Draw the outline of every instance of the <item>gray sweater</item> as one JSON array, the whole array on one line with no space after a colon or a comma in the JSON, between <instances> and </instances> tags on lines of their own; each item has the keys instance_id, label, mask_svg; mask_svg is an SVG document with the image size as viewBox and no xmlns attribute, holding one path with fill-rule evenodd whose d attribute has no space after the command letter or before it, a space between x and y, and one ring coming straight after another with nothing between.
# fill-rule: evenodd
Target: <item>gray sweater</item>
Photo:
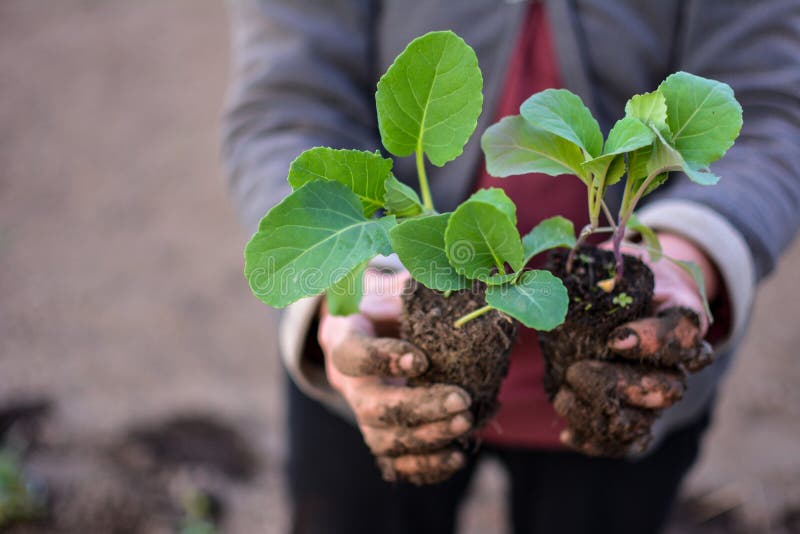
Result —
<instances>
[{"instance_id":1,"label":"gray sweater","mask_svg":"<svg viewBox=\"0 0 800 534\"><path fill-rule=\"evenodd\" d=\"M756 283L771 271L800 224L800 2L793 0L553 0L544 2L555 43L562 85L583 97L605 131L622 115L625 102L631 95L652 90L671 72L683 70L730 83L743 107L744 127L734 147L711 170L723 178L716 187L703 188L680 176L650 196L640 218L652 226L684 235L703 248L719 268L732 305L733 323L729 338L717 348L720 356L716 363L690 378L687 396L663 415L654 430L658 438L698 416L707 407L745 329ZM290 191L286 178L289 164L302 150L319 145L373 150L380 147L373 94L378 77L410 40L431 30L452 29L476 50L485 81L485 106L476 130L481 133L494 117L508 61L518 37L527 2L506 0L413 1L409 0L232 0L234 71L225 118L224 151L232 195L247 230L254 231L260 218ZM291 306L281 320L281 352L290 373L302 389L348 418L348 408L327 383L322 369L303 359L303 347L317 303L312 298ZM479 135L475 135L460 158L429 173L433 195L441 210L450 210L469 195L480 159ZM413 162L408 158L395 162L395 172L400 179L414 186Z\"/></svg>"}]
</instances>

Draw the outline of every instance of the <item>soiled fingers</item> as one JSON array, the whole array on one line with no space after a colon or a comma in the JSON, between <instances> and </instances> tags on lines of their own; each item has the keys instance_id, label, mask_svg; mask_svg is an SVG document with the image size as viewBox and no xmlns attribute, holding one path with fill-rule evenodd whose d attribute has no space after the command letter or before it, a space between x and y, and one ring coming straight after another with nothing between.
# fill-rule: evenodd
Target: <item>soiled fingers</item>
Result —
<instances>
[{"instance_id":1,"label":"soiled fingers","mask_svg":"<svg viewBox=\"0 0 800 534\"><path fill-rule=\"evenodd\" d=\"M629 443L622 444L594 438L568 427L560 434L560 439L563 444L573 449L589 456L606 457L622 457L632 452L643 452L647 448L651 441L651 435L645 435Z\"/></svg>"},{"instance_id":2,"label":"soiled fingers","mask_svg":"<svg viewBox=\"0 0 800 534\"><path fill-rule=\"evenodd\" d=\"M659 366L670 367L682 367L691 372L697 371L713 362L713 352L709 344L702 339L700 321L697 313L687 308L674 307L663 310L655 317L650 317L628 323L615 329L609 337L608 346L615 354L627 359L647 361Z\"/></svg>"},{"instance_id":3,"label":"soiled fingers","mask_svg":"<svg viewBox=\"0 0 800 534\"><path fill-rule=\"evenodd\" d=\"M469 432L472 426L472 416L470 412L466 411L448 418L411 427L402 426L386 427L381 428L362 424L361 430L365 441L375 456L398 456L413 453L429 452L439 449L464 436Z\"/></svg>"},{"instance_id":4,"label":"soiled fingers","mask_svg":"<svg viewBox=\"0 0 800 534\"><path fill-rule=\"evenodd\" d=\"M569 427L562 433L561 440L569 446L588 455L622 456L632 451L641 451L649 444L651 437L651 427L661 409L669 407L682 397L685 387L684 377L681 372L622 362L609 362L593 360L582 360L567 368L565 383L558 392L554 400L555 411L567 420Z\"/></svg>"},{"instance_id":5,"label":"soiled fingers","mask_svg":"<svg viewBox=\"0 0 800 534\"><path fill-rule=\"evenodd\" d=\"M561 387L554 400L554 407L557 413L566 419L569 425L568 432L562 433L562 441L576 449L588 454L610 456L622 456L633 450L643 449L650 442L650 429L657 415L656 411L630 407L615 407L610 403L590 403L577 396L570 387Z\"/></svg>"},{"instance_id":6,"label":"soiled fingers","mask_svg":"<svg viewBox=\"0 0 800 534\"><path fill-rule=\"evenodd\" d=\"M464 390L456 386L437 384L431 386L410 388L404 387L387 387L381 383L361 388L358 395L352 399L352 406L360 424L378 428L389 428L401 426L412 427L425 423L444 419L467 411L471 403L470 395Z\"/></svg>"},{"instance_id":7,"label":"soiled fingers","mask_svg":"<svg viewBox=\"0 0 800 534\"><path fill-rule=\"evenodd\" d=\"M331 353L331 359L333 364L342 374L350 376L409 377L421 375L428 368L428 360L424 353L412 344L396 338L380 338L358 335L350 335L334 347Z\"/></svg>"},{"instance_id":8,"label":"soiled fingers","mask_svg":"<svg viewBox=\"0 0 800 534\"><path fill-rule=\"evenodd\" d=\"M433 484L441 482L449 478L465 464L465 458L463 453L451 448L423 454L413 454L394 457L380 456L376 459L384 480L391 482L403 480L418 485Z\"/></svg>"},{"instance_id":9,"label":"soiled fingers","mask_svg":"<svg viewBox=\"0 0 800 534\"><path fill-rule=\"evenodd\" d=\"M603 402L607 404L606 410L612 409L622 403L635 407L650 409L661 409L669 407L682 398L685 387L685 380L681 373L676 371L650 368L629 363L606 362L594 360L582 360L570 366L566 373L566 381L575 394L587 402Z\"/></svg>"}]
</instances>

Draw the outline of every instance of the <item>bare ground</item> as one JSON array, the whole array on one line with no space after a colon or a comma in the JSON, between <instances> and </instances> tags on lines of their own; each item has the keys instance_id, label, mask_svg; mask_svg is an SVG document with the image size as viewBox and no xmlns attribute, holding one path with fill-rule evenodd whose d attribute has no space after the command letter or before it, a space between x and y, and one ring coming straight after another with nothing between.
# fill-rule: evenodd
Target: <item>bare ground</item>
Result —
<instances>
[{"instance_id":1,"label":"bare ground","mask_svg":"<svg viewBox=\"0 0 800 534\"><path fill-rule=\"evenodd\" d=\"M181 413L208 413L230 422L255 449L261 466L254 480L223 485L228 509L225 533L285 532L286 520L282 459L281 379L272 314L250 296L241 275L243 234L227 201L218 155L219 117L227 75L228 47L224 3L207 0L61 0L5 0L0 3L0 404L43 394L56 400L56 411L47 430L51 440L78 453L114 440L127 427ZM797 364L800 249L796 244L760 293L749 339L723 392L714 428L685 491L687 499L669 532L800 532L797 522L800 515L800 368ZM505 480L495 465L485 465L461 520L463 533L503 532Z\"/></svg>"}]
</instances>

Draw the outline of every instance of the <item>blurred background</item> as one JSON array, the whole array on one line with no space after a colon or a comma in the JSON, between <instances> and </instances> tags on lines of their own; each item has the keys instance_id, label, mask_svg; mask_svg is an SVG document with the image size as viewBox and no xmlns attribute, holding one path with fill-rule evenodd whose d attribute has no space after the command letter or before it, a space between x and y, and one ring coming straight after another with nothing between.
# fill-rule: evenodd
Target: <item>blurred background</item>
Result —
<instances>
[{"instance_id":1,"label":"blurred background","mask_svg":"<svg viewBox=\"0 0 800 534\"><path fill-rule=\"evenodd\" d=\"M241 273L245 236L227 200L219 156L219 120L228 74L228 21L222 0L0 0L0 532L11 515L49 518L5 527L5 532L282 533L287 527L283 457L282 375L277 354L273 313L251 296ZM800 367L797 363L800 325L800 243L796 243L760 292L748 341L722 392L713 427L675 513L670 533L800 533ZM504 475L492 463L482 466L460 520L461 533L505 532Z\"/></svg>"}]
</instances>

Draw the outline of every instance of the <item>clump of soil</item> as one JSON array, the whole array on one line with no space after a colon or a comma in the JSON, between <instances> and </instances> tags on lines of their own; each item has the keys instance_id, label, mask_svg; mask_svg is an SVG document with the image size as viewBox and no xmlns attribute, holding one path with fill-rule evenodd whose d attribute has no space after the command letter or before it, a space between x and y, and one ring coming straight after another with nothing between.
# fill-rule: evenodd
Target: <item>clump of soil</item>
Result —
<instances>
[{"instance_id":1,"label":"clump of soil","mask_svg":"<svg viewBox=\"0 0 800 534\"><path fill-rule=\"evenodd\" d=\"M637 383L654 365L627 361L601 366L585 360L614 360L615 356L608 350L607 341L612 331L625 323L651 315L654 284L654 274L644 263L632 256L624 256L623 280L617 281L611 291L606 291L596 283L615 277L615 257L610 251L584 246L577 251L571 273L566 270L568 251L561 250L551 253L547 267L563 281L568 291L570 301L565 322L554 330L540 333L539 337L545 364L544 388L559 413L571 413L574 420L580 422L578 428L571 428L574 444L594 443L595 453L607 456L623 456L630 451L643 451L652 440L650 429L659 411L627 407L621 410L621 400L616 388L619 383ZM647 388L663 391L665 395L681 397L683 374L662 369L658 375L650 375L650 382L659 376L662 383L647 383ZM568 376L572 383L582 383L586 391L592 391L594 402L588 403L577 397L566 383ZM683 311L674 310L678 319Z\"/></svg>"},{"instance_id":2,"label":"clump of soil","mask_svg":"<svg viewBox=\"0 0 800 534\"><path fill-rule=\"evenodd\" d=\"M562 280L568 291L570 301L566 318L563 324L549 332L540 332L539 337L545 364L544 388L551 401L564 381L567 368L577 361L588 359L610 359L611 355L606 344L608 336L616 327L651 314L654 285L653 272L637 258L625 254L623 279L609 293L597 286L597 282L615 276L615 260L612 252L584 245L577 251L571 273L567 273L566 267L568 251L561 248L551 253L546 268ZM631 299L625 307L613 300L623 293Z\"/></svg>"},{"instance_id":3,"label":"clump of soil","mask_svg":"<svg viewBox=\"0 0 800 534\"><path fill-rule=\"evenodd\" d=\"M452 292L449 296L429 289L412 279L403 294L404 311L400 331L401 336L424 351L429 356L430 366L424 375L410 381L411 385L426 385L436 383L444 383L460 386L468 392L472 399L471 411L474 418L474 427L479 428L489 421L499 407L497 397L500 386L508 371L510 353L516 337L518 323L494 310L455 328L452 324L462 316L486 305L484 297L485 287L477 284L471 289Z\"/></svg>"}]
</instances>

